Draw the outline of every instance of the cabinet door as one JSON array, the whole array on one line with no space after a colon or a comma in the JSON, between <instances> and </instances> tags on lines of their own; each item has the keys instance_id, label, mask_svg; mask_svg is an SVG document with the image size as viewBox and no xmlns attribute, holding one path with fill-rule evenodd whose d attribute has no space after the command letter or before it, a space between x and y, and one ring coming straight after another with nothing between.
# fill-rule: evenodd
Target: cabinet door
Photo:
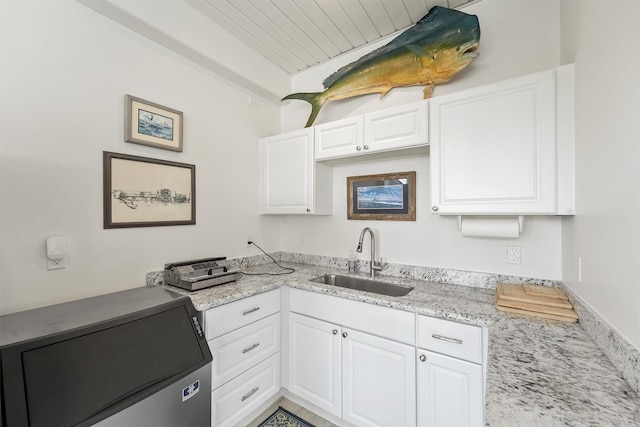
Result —
<instances>
[{"instance_id":1,"label":"cabinet door","mask_svg":"<svg viewBox=\"0 0 640 427\"><path fill-rule=\"evenodd\" d=\"M428 144L427 124L428 101L421 101L365 114L364 119L364 147L372 152L392 150Z\"/></svg>"},{"instance_id":2,"label":"cabinet door","mask_svg":"<svg viewBox=\"0 0 640 427\"><path fill-rule=\"evenodd\" d=\"M442 214L551 214L556 212L556 135L555 72L552 70L430 99L429 115L432 197L432 210Z\"/></svg>"},{"instance_id":3,"label":"cabinet door","mask_svg":"<svg viewBox=\"0 0 640 427\"><path fill-rule=\"evenodd\" d=\"M313 209L313 181L314 171L312 130L308 129L292 132L260 140L260 178L261 214L292 214L311 213Z\"/></svg>"},{"instance_id":4,"label":"cabinet door","mask_svg":"<svg viewBox=\"0 0 640 427\"><path fill-rule=\"evenodd\" d=\"M483 426L483 390L482 369L481 365L476 364L431 352L419 350L419 360L417 366L417 381L418 425L428 427L440 427L445 426L460 427Z\"/></svg>"},{"instance_id":5,"label":"cabinet door","mask_svg":"<svg viewBox=\"0 0 640 427\"><path fill-rule=\"evenodd\" d=\"M363 150L363 119L361 115L314 126L315 150L315 160L323 160L356 155Z\"/></svg>"},{"instance_id":6,"label":"cabinet door","mask_svg":"<svg viewBox=\"0 0 640 427\"><path fill-rule=\"evenodd\" d=\"M290 312L289 319L289 391L303 398L334 415L341 417L341 387L340 356L341 348L340 327L332 324Z\"/></svg>"},{"instance_id":7,"label":"cabinet door","mask_svg":"<svg viewBox=\"0 0 640 427\"><path fill-rule=\"evenodd\" d=\"M342 360L343 378L342 382L343 392L343 420L358 426L416 426L415 368L415 347L349 329L343 328L343 353Z\"/></svg>"}]
</instances>

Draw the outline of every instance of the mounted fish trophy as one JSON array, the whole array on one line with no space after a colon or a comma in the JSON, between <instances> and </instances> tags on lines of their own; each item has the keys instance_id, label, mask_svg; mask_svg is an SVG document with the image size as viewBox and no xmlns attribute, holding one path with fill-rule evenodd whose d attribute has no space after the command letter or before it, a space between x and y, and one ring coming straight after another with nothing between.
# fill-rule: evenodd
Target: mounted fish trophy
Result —
<instances>
[{"instance_id":1,"label":"mounted fish trophy","mask_svg":"<svg viewBox=\"0 0 640 427\"><path fill-rule=\"evenodd\" d=\"M297 99L309 102L313 108L305 127L311 126L326 101L338 100L367 94L380 93L383 98L393 87L424 85L424 99L430 98L435 84L448 82L453 76L468 66L478 55L477 51L480 37L480 28L477 16L446 8L435 6L412 27L408 29L387 44L336 71L323 82L324 91L312 93L296 93L286 96L281 100Z\"/></svg>"}]
</instances>

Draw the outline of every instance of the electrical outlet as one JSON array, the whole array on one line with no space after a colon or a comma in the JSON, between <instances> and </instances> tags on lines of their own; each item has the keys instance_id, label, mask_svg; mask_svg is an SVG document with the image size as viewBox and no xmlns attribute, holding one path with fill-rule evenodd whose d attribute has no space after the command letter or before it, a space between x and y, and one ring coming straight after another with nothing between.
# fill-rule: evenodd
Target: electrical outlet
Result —
<instances>
[{"instance_id":1,"label":"electrical outlet","mask_svg":"<svg viewBox=\"0 0 640 427\"><path fill-rule=\"evenodd\" d=\"M251 246L251 243L249 242L253 242L251 235L246 235L244 242L247 247Z\"/></svg>"},{"instance_id":2,"label":"electrical outlet","mask_svg":"<svg viewBox=\"0 0 640 427\"><path fill-rule=\"evenodd\" d=\"M521 264L521 248L518 246L508 246L507 249L507 262L511 264Z\"/></svg>"},{"instance_id":3,"label":"electrical outlet","mask_svg":"<svg viewBox=\"0 0 640 427\"><path fill-rule=\"evenodd\" d=\"M65 258L62 258L58 259L49 259L47 260L48 264L47 263L48 270L59 269L66 268L66 265Z\"/></svg>"},{"instance_id":4,"label":"electrical outlet","mask_svg":"<svg viewBox=\"0 0 640 427\"><path fill-rule=\"evenodd\" d=\"M305 246L305 235L304 233L300 233L299 236L299 241L298 239L299 246Z\"/></svg>"}]
</instances>

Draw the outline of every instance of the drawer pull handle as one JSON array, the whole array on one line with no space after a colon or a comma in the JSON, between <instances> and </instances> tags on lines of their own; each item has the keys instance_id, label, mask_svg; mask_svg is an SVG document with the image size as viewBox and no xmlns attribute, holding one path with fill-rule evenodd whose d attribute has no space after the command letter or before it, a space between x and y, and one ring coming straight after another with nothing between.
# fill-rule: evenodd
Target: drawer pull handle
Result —
<instances>
[{"instance_id":1,"label":"drawer pull handle","mask_svg":"<svg viewBox=\"0 0 640 427\"><path fill-rule=\"evenodd\" d=\"M249 347L245 348L242 352L243 354L247 353L252 350L256 348L261 344L259 343L255 343Z\"/></svg>"},{"instance_id":2,"label":"drawer pull handle","mask_svg":"<svg viewBox=\"0 0 640 427\"><path fill-rule=\"evenodd\" d=\"M261 308L259 307L255 307L253 308L243 312L242 315L244 316L250 314L259 310Z\"/></svg>"},{"instance_id":3,"label":"drawer pull handle","mask_svg":"<svg viewBox=\"0 0 640 427\"><path fill-rule=\"evenodd\" d=\"M461 344L464 342L463 341L459 339L451 338L443 336L436 334L432 334L432 338L449 342L457 344Z\"/></svg>"},{"instance_id":4,"label":"drawer pull handle","mask_svg":"<svg viewBox=\"0 0 640 427\"><path fill-rule=\"evenodd\" d=\"M249 398L259 390L259 387L255 387L241 398L241 399L243 402Z\"/></svg>"}]
</instances>

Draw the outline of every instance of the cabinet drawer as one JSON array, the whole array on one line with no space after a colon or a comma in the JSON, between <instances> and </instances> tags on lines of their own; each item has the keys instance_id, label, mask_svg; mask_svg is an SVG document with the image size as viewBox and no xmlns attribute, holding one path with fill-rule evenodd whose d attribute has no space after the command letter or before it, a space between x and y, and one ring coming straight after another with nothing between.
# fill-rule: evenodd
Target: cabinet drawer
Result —
<instances>
[{"instance_id":1,"label":"cabinet drawer","mask_svg":"<svg viewBox=\"0 0 640 427\"><path fill-rule=\"evenodd\" d=\"M290 310L301 314L373 334L378 336L413 345L415 344L415 315L412 313L380 306L312 292L296 289L290 289Z\"/></svg>"},{"instance_id":2,"label":"cabinet drawer","mask_svg":"<svg viewBox=\"0 0 640 427\"><path fill-rule=\"evenodd\" d=\"M418 347L472 362L478 364L482 364L482 328L480 327L424 316L418 316Z\"/></svg>"},{"instance_id":3,"label":"cabinet drawer","mask_svg":"<svg viewBox=\"0 0 640 427\"><path fill-rule=\"evenodd\" d=\"M253 410L257 408L270 397L279 392L280 388L280 358L278 353L223 386L212 392L212 426L222 427L236 425Z\"/></svg>"},{"instance_id":4,"label":"cabinet drawer","mask_svg":"<svg viewBox=\"0 0 640 427\"><path fill-rule=\"evenodd\" d=\"M205 313L205 329L207 341L280 311L280 290L276 289L209 310Z\"/></svg>"},{"instance_id":5,"label":"cabinet drawer","mask_svg":"<svg viewBox=\"0 0 640 427\"><path fill-rule=\"evenodd\" d=\"M280 314L278 313L209 341L209 346L213 356L212 369L212 389L216 388L270 356L278 352L280 345Z\"/></svg>"}]
</instances>

